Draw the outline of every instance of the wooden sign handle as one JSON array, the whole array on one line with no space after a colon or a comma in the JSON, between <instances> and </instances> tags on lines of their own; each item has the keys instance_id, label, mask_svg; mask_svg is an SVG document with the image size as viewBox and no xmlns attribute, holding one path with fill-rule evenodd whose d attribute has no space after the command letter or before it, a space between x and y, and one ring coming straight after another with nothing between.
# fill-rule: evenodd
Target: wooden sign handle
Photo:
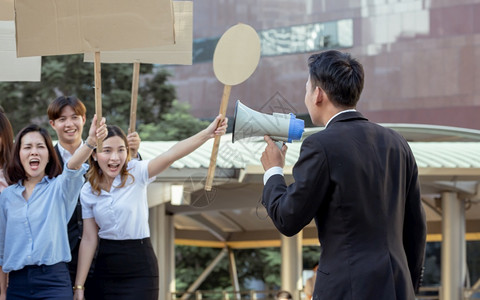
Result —
<instances>
[{"instance_id":1,"label":"wooden sign handle","mask_svg":"<svg viewBox=\"0 0 480 300\"><path fill-rule=\"evenodd\" d=\"M97 116L97 127L101 125L100 124L102 117L102 102L101 95L102 97L101 87L101 69L100 52L95 52L94 61L94 68L95 90L95 112ZM103 148L102 141L97 141L97 152L102 152Z\"/></svg>"},{"instance_id":2,"label":"wooden sign handle","mask_svg":"<svg viewBox=\"0 0 480 300\"><path fill-rule=\"evenodd\" d=\"M216 167L216 163L220 141L221 136L215 136L214 143L210 160L209 170L208 171L205 186L205 191L211 191L213 182L214 175ZM225 85L222 97L219 113L225 118L231 89L231 85ZM224 121L221 118L218 125L219 125Z\"/></svg>"},{"instance_id":3,"label":"wooden sign handle","mask_svg":"<svg viewBox=\"0 0 480 300\"><path fill-rule=\"evenodd\" d=\"M138 92L139 80L140 62L135 62L134 65L133 71L132 88L131 103L130 118L130 122L128 132L130 133L135 132L136 128L136 118L137 104Z\"/></svg>"}]
</instances>

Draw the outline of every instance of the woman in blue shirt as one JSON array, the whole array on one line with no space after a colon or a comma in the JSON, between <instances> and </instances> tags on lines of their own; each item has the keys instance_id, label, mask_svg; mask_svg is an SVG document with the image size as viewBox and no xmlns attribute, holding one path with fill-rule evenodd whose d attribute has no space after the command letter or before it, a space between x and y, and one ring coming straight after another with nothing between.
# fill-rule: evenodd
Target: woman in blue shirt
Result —
<instances>
[{"instance_id":1,"label":"woman in blue shirt","mask_svg":"<svg viewBox=\"0 0 480 300\"><path fill-rule=\"evenodd\" d=\"M7 166L8 181L11 185L4 190L0 196L0 265L5 273L9 273L9 284L7 290L7 299L72 299L73 294L68 269L66 263L71 260L67 231L67 223L73 213L84 179L83 175L88 167L84 162L90 155L98 140L103 140L107 133L104 118L97 129L95 116L92 122L87 140L75 153L65 165L62 173L60 164L48 132L37 125L30 125L21 130L17 135L11 162Z\"/></svg>"}]
</instances>

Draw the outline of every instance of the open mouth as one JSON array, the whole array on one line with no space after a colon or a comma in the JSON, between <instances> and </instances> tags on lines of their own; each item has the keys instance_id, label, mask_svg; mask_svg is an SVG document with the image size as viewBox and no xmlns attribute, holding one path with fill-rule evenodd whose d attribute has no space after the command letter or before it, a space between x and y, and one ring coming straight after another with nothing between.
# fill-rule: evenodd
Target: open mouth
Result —
<instances>
[{"instance_id":1,"label":"open mouth","mask_svg":"<svg viewBox=\"0 0 480 300\"><path fill-rule=\"evenodd\" d=\"M40 164L40 160L36 158L34 158L29 161L30 168L33 170L37 170Z\"/></svg>"},{"instance_id":2,"label":"open mouth","mask_svg":"<svg viewBox=\"0 0 480 300\"><path fill-rule=\"evenodd\" d=\"M120 166L120 164L109 164L107 165L111 172L115 172L118 171L118 170Z\"/></svg>"}]
</instances>

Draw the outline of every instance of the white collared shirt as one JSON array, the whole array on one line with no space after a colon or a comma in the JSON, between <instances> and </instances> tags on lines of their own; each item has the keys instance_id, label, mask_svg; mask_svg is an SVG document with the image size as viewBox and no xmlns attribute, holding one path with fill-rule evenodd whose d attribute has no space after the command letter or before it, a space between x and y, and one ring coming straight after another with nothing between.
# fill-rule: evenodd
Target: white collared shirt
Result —
<instances>
[{"instance_id":1,"label":"white collared shirt","mask_svg":"<svg viewBox=\"0 0 480 300\"><path fill-rule=\"evenodd\" d=\"M328 126L331 121L332 120L339 115L347 112L354 112L357 110L355 109L346 109L348 110L344 110L337 113L329 119L325 126L325 128Z\"/></svg>"},{"instance_id":2,"label":"white collared shirt","mask_svg":"<svg viewBox=\"0 0 480 300\"><path fill-rule=\"evenodd\" d=\"M57 143L58 149L64 164L68 162L68 161L73 155L60 144L60 142ZM81 141L81 143L77 149L75 151L79 149L83 144L83 141Z\"/></svg>"},{"instance_id":3,"label":"white collared shirt","mask_svg":"<svg viewBox=\"0 0 480 300\"><path fill-rule=\"evenodd\" d=\"M269 178L274 175L284 175L283 172L283 168L282 168L278 166L274 166L267 170L264 174L263 180L264 184L265 185ZM343 113L350 112L354 112L357 110L355 109L346 109L348 110L344 110L337 113L329 119L325 126L325 128L328 126L331 121L332 120L339 115Z\"/></svg>"},{"instance_id":4,"label":"white collared shirt","mask_svg":"<svg viewBox=\"0 0 480 300\"><path fill-rule=\"evenodd\" d=\"M80 197L82 208L82 215L83 219L94 218L99 228L98 234L100 238L115 240L140 239L145 238L150 236L148 219L147 185L153 181L155 177L148 179L148 167L149 161L130 160L128 164L128 171L134 177L134 181L130 175L124 187L119 188L121 181L120 174L115 178L110 191L101 190L100 195L93 193L89 182L86 182L82 189Z\"/></svg>"}]
</instances>

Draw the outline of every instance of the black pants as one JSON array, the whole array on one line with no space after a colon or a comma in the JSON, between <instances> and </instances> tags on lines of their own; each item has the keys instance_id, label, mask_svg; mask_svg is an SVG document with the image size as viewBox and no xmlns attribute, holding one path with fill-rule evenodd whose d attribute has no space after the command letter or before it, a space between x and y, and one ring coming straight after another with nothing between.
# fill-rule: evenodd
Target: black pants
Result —
<instances>
[{"instance_id":1,"label":"black pants","mask_svg":"<svg viewBox=\"0 0 480 300\"><path fill-rule=\"evenodd\" d=\"M39 265L41 266L33 265L26 266L22 269L17 271L11 271L9 274L9 282L7 290L7 299L12 300L43 299L71 300L73 296L72 288L68 269L66 263L62 262L52 265Z\"/></svg>"},{"instance_id":2,"label":"black pants","mask_svg":"<svg viewBox=\"0 0 480 300\"><path fill-rule=\"evenodd\" d=\"M96 286L95 290L100 292L92 298L87 300L101 299L106 300L112 299L119 300L157 300L159 293L158 263L149 238L138 240L110 240L100 239L99 248L93 277L93 281Z\"/></svg>"}]
</instances>

